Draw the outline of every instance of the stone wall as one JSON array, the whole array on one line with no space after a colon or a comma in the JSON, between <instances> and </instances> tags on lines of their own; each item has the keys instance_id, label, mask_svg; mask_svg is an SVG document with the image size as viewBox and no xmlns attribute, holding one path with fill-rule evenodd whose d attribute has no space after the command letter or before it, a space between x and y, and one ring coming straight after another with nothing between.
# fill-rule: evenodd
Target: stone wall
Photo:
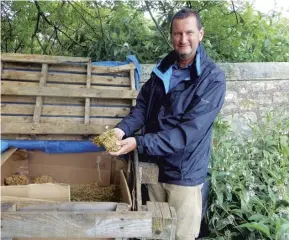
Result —
<instances>
[{"instance_id":1,"label":"stone wall","mask_svg":"<svg viewBox=\"0 0 289 240\"><path fill-rule=\"evenodd\" d=\"M225 103L221 112L222 117L232 123L234 128L246 128L243 123L248 121L255 121L265 115L268 111L276 109L283 109L289 113L289 62L275 63L270 63L223 63L217 64L224 70L226 77L227 87ZM142 71L141 85L147 80L148 80L154 65L148 64L144 64L142 67Z\"/></svg>"}]
</instances>

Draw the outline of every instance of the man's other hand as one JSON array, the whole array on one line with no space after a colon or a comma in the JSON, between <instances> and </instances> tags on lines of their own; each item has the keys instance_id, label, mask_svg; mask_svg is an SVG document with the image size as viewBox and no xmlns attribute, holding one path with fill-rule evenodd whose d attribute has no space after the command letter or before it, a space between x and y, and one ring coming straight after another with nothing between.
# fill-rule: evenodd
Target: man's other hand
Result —
<instances>
[{"instance_id":1,"label":"man's other hand","mask_svg":"<svg viewBox=\"0 0 289 240\"><path fill-rule=\"evenodd\" d=\"M115 152L109 152L110 155L114 156L118 156L129 153L130 152L136 149L137 145L136 140L134 137L130 137L123 140L117 142L117 145L121 147L119 151Z\"/></svg>"},{"instance_id":2,"label":"man's other hand","mask_svg":"<svg viewBox=\"0 0 289 240\"><path fill-rule=\"evenodd\" d=\"M113 128L113 129L118 140L122 140L123 136L124 138L125 132L119 128Z\"/></svg>"}]
</instances>

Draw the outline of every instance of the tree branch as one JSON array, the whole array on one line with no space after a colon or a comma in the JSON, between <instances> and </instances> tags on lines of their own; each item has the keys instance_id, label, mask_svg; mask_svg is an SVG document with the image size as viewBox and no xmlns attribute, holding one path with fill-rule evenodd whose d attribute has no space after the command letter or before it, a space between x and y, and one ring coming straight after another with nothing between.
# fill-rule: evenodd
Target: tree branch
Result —
<instances>
[{"instance_id":1,"label":"tree branch","mask_svg":"<svg viewBox=\"0 0 289 240\"><path fill-rule=\"evenodd\" d=\"M149 4L149 1L144 1L146 5L147 9L148 10L150 15L156 26L165 40L168 45L172 50L173 47L172 46L166 37L164 33L160 27L159 26L152 14Z\"/></svg>"}]
</instances>

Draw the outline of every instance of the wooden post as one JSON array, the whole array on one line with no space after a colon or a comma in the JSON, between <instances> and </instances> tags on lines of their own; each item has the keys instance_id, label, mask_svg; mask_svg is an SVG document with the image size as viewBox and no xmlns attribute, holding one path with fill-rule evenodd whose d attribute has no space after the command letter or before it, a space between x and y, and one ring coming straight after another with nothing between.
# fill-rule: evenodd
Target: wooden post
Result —
<instances>
[{"instance_id":1,"label":"wooden post","mask_svg":"<svg viewBox=\"0 0 289 240\"><path fill-rule=\"evenodd\" d=\"M136 90L135 85L135 79L134 74L135 70L133 69L131 69L130 72L131 87L131 90ZM132 99L132 106L135 106L136 102L136 99Z\"/></svg>"},{"instance_id":2,"label":"wooden post","mask_svg":"<svg viewBox=\"0 0 289 240\"><path fill-rule=\"evenodd\" d=\"M85 124L89 124L90 112L90 99L91 98L87 97L85 103L85 111L84 122ZM91 71L92 67L91 64L91 60L90 58L87 64L87 79L86 88L89 89L90 89L91 85Z\"/></svg>"},{"instance_id":3,"label":"wooden post","mask_svg":"<svg viewBox=\"0 0 289 240\"><path fill-rule=\"evenodd\" d=\"M43 97L39 96L36 97L35 110L34 108L33 123L39 124L40 120L41 113L43 101ZM42 68L40 80L39 85L39 87L44 87L47 80L48 74L48 64L42 64Z\"/></svg>"},{"instance_id":4,"label":"wooden post","mask_svg":"<svg viewBox=\"0 0 289 240\"><path fill-rule=\"evenodd\" d=\"M137 211L141 211L142 205L141 187L141 180L139 164L138 153L135 149L134 154L134 166L135 172L136 190L136 207Z\"/></svg>"}]
</instances>

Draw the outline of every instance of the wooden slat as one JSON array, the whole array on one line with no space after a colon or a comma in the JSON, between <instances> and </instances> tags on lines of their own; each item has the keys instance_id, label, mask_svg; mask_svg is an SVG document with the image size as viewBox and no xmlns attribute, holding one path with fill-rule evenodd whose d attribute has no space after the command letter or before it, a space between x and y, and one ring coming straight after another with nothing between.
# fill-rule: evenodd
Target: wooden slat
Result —
<instances>
[{"instance_id":1,"label":"wooden slat","mask_svg":"<svg viewBox=\"0 0 289 240\"><path fill-rule=\"evenodd\" d=\"M159 169L157 165L157 164L152 163L140 162L139 161L139 166L141 174L140 175L140 180L142 184L157 184L158 182Z\"/></svg>"},{"instance_id":2,"label":"wooden slat","mask_svg":"<svg viewBox=\"0 0 289 240\"><path fill-rule=\"evenodd\" d=\"M42 111L42 115L46 116L79 116L83 117L84 115L84 107L74 106L62 106L44 105ZM92 117L96 116L109 117L122 117L126 116L129 112L129 108L111 107L91 107L90 110L90 116ZM7 115L12 114L33 114L34 109L33 105L19 104L1 104L2 115L3 114Z\"/></svg>"},{"instance_id":3,"label":"wooden slat","mask_svg":"<svg viewBox=\"0 0 289 240\"><path fill-rule=\"evenodd\" d=\"M131 88L131 90L136 90L135 86L135 82L134 71L132 68L130 71L130 76L131 84L130 82ZM134 98L132 101L132 106L135 106L136 102L136 101Z\"/></svg>"},{"instance_id":4,"label":"wooden slat","mask_svg":"<svg viewBox=\"0 0 289 240\"><path fill-rule=\"evenodd\" d=\"M17 197L32 198L48 200L63 202L70 201L70 186L65 184L57 184L47 183L45 184L33 184L25 185L5 186L1 186L1 196L12 196Z\"/></svg>"},{"instance_id":5,"label":"wooden slat","mask_svg":"<svg viewBox=\"0 0 289 240\"><path fill-rule=\"evenodd\" d=\"M51 104L60 105L58 104L67 105L77 105L84 106L85 102L84 98L79 98L59 97L52 97L54 98L47 97L43 97L43 104ZM92 98L91 101L91 106L94 107L96 105L107 106L111 106L111 105L115 106L130 107L131 105L131 100L127 99L102 99ZM2 95L1 98L1 103L5 104L5 103L9 102L14 103L29 103L33 104L35 103L36 97L23 96L16 96Z\"/></svg>"},{"instance_id":6,"label":"wooden slat","mask_svg":"<svg viewBox=\"0 0 289 240\"><path fill-rule=\"evenodd\" d=\"M150 237L152 230L152 216L150 212L124 212L120 213L114 212L85 212L81 211L65 212L34 212L3 212L1 218L1 237L48 237L52 238L61 237L69 238L92 237Z\"/></svg>"},{"instance_id":7,"label":"wooden slat","mask_svg":"<svg viewBox=\"0 0 289 240\"><path fill-rule=\"evenodd\" d=\"M37 96L36 99L35 107L34 111L33 120L34 123L39 123L40 121L41 112L42 108L42 103L43 101L42 96ZM48 72L48 66L47 64L43 64L42 66L42 70L39 85L39 87L44 87L47 80Z\"/></svg>"},{"instance_id":8,"label":"wooden slat","mask_svg":"<svg viewBox=\"0 0 289 240\"><path fill-rule=\"evenodd\" d=\"M169 206L168 203L158 202L147 202L148 212L152 212L153 220L153 225L152 223L153 229L153 239L163 239L167 240L170 239L174 239L172 235L176 232L172 233L172 230L174 230L175 224L175 219L172 218L171 211Z\"/></svg>"},{"instance_id":9,"label":"wooden slat","mask_svg":"<svg viewBox=\"0 0 289 240\"><path fill-rule=\"evenodd\" d=\"M20 211L71 211L96 211L103 212L112 211L116 211L117 207L118 204L114 202L67 202L65 203L43 203L37 204L21 205L17 206L17 210Z\"/></svg>"},{"instance_id":10,"label":"wooden slat","mask_svg":"<svg viewBox=\"0 0 289 240\"><path fill-rule=\"evenodd\" d=\"M62 124L82 124L83 122L83 118L65 117L42 117L41 119L42 123L53 124L51 125ZM21 123L25 124L26 123L31 123L32 121L32 116L30 117L16 116L1 116L1 121L4 125L5 122L10 123L10 122ZM114 126L120 122L121 120L120 118L114 119L116 118L91 118L90 124L103 125Z\"/></svg>"},{"instance_id":11,"label":"wooden slat","mask_svg":"<svg viewBox=\"0 0 289 240\"><path fill-rule=\"evenodd\" d=\"M79 134L83 135L94 134L100 134L106 130L106 126L112 127L114 126L104 125L91 125L67 123L68 124L50 124L42 123L38 124L28 123L25 124L21 123L9 123L5 122L4 124L2 121L2 134L67 134L65 135L72 134Z\"/></svg>"},{"instance_id":12,"label":"wooden slat","mask_svg":"<svg viewBox=\"0 0 289 240\"><path fill-rule=\"evenodd\" d=\"M90 110L90 98L86 98L85 101L85 109L84 120L84 124L89 124ZM87 65L87 77L86 88L89 89L90 89L91 85L91 61L89 61Z\"/></svg>"},{"instance_id":13,"label":"wooden slat","mask_svg":"<svg viewBox=\"0 0 289 240\"><path fill-rule=\"evenodd\" d=\"M62 73L53 73L49 72L48 74L47 81L50 82L59 82L72 83L85 84L86 82L86 78L87 78L85 74L76 74L64 72ZM25 80L33 81L38 82L40 77L41 72L24 71L16 70L4 70L1 79L15 80L17 79L18 81ZM94 84L120 85L128 85L130 84L129 79L128 77L112 76L108 76L92 75L91 78L91 83Z\"/></svg>"},{"instance_id":14,"label":"wooden slat","mask_svg":"<svg viewBox=\"0 0 289 240\"><path fill-rule=\"evenodd\" d=\"M42 55L26 54L6 53L2 53L1 55L1 59L2 61L11 62L15 62L34 63L45 63L47 64L60 63L71 62L69 63L76 62L88 62L89 60L89 58L76 57L56 56Z\"/></svg>"},{"instance_id":15,"label":"wooden slat","mask_svg":"<svg viewBox=\"0 0 289 240\"><path fill-rule=\"evenodd\" d=\"M66 88L52 87L31 87L31 83L18 83L1 81L2 87L1 91L3 95L11 95L34 96L39 96L62 97L80 97L103 98L111 98L113 97L119 99L132 99L137 97L137 92L132 90L98 89L94 88L92 89L78 88L74 88L66 86Z\"/></svg>"},{"instance_id":16,"label":"wooden slat","mask_svg":"<svg viewBox=\"0 0 289 240\"><path fill-rule=\"evenodd\" d=\"M12 155L18 148L12 148L8 149L4 152L1 154L1 166L5 163L8 158L9 160L10 155L11 157Z\"/></svg>"},{"instance_id":17,"label":"wooden slat","mask_svg":"<svg viewBox=\"0 0 289 240\"><path fill-rule=\"evenodd\" d=\"M135 69L135 66L130 64L125 64L127 65L123 65L115 67L94 66L92 66L92 74L101 73L105 73L105 74L109 73L113 73L124 74L124 76L127 76L129 71L132 69ZM67 63L63 64L54 64L56 65L51 64L50 71L72 72L76 72L85 73L87 72L87 67L83 64L78 64L76 63L72 64ZM15 68L29 70L39 70L40 72L40 67L35 64L20 63L16 63L4 62L3 65L3 69L11 68Z\"/></svg>"}]
</instances>

